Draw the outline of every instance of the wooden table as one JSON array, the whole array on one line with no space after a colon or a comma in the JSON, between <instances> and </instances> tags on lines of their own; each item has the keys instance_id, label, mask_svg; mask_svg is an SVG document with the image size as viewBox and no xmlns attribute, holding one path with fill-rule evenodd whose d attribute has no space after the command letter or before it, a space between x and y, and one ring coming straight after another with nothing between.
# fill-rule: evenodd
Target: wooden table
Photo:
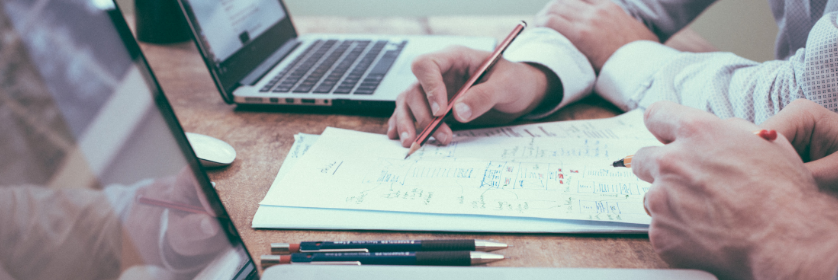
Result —
<instances>
[{"instance_id":1,"label":"wooden table","mask_svg":"<svg viewBox=\"0 0 838 280\"><path fill-rule=\"evenodd\" d=\"M269 253L269 244L273 242L297 242L309 240L437 239L442 238L469 238L488 239L510 244L514 247L501 251L508 259L488 266L556 267L666 268L666 264L654 252L646 236L555 234L498 234L356 231L272 230L255 230L251 228L251 222L259 203L268 190L294 141L293 135L297 133L319 134L328 126L384 134L387 128L387 117L279 112L258 112L238 110L236 106L226 104L219 95L193 42L168 45L141 44L143 51L185 130L213 136L226 141L237 149L238 157L232 165L223 169L208 171L210 178L217 183L217 189L231 217L255 260L261 255ZM501 40L517 22L531 16L461 16L456 17L400 18L371 18L303 17L295 18L295 24L300 32L411 34L457 34L495 37ZM554 114L548 120L588 119L610 117L620 113L618 109L596 96L591 96ZM668 44L684 50L713 50L712 46L688 31L686 35L676 36Z\"/></svg>"}]
</instances>

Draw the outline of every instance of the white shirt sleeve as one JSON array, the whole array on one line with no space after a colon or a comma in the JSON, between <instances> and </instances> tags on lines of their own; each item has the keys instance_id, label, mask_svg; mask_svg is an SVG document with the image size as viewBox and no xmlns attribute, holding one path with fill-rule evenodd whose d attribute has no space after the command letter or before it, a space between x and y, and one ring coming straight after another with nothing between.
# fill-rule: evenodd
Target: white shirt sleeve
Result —
<instances>
[{"instance_id":1,"label":"white shirt sleeve","mask_svg":"<svg viewBox=\"0 0 838 280\"><path fill-rule=\"evenodd\" d=\"M838 70L838 12L832 12L822 17L811 30L805 49L801 48L787 60L758 63L727 53L694 53L680 52L655 42L645 41L633 42L622 47L606 62L595 84L595 91L622 109L627 110L646 107L656 101L667 100L710 112L722 117L739 117L753 122L760 123L778 112L793 100L803 98L814 101L833 111L838 111L838 85L836 81Z\"/></svg>"},{"instance_id":2,"label":"white shirt sleeve","mask_svg":"<svg viewBox=\"0 0 838 280\"><path fill-rule=\"evenodd\" d=\"M524 62L542 65L553 72L561 80L563 96L559 104L548 107L548 111L532 112L522 118L535 119L546 117L570 103L577 101L591 92L596 77L592 67L586 57L564 36L552 29L541 27L533 27L520 34L504 53L504 58L514 62Z\"/></svg>"}]
</instances>

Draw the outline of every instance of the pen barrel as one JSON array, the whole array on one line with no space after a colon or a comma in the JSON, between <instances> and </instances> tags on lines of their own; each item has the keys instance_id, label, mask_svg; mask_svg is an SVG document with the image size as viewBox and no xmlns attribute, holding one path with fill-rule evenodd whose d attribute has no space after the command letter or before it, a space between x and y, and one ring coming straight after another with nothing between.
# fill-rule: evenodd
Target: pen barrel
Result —
<instances>
[{"instance_id":1,"label":"pen barrel","mask_svg":"<svg viewBox=\"0 0 838 280\"><path fill-rule=\"evenodd\" d=\"M417 252L416 257L416 265L428 265L451 266L471 266L471 256L469 251L431 251L429 252Z\"/></svg>"},{"instance_id":2,"label":"pen barrel","mask_svg":"<svg viewBox=\"0 0 838 280\"><path fill-rule=\"evenodd\" d=\"M474 240L422 240L421 243L421 250L424 251L476 251Z\"/></svg>"},{"instance_id":3,"label":"pen barrel","mask_svg":"<svg viewBox=\"0 0 838 280\"><path fill-rule=\"evenodd\" d=\"M429 265L452 266L466 266L471 265L471 259L470 252L466 251L435 251L431 252L385 252L363 253L297 253L291 255L291 263L307 263L318 262L322 263L331 262L352 262L357 261L364 265Z\"/></svg>"},{"instance_id":4,"label":"pen barrel","mask_svg":"<svg viewBox=\"0 0 838 280\"><path fill-rule=\"evenodd\" d=\"M472 240L382 240L378 241L348 241L328 242L324 241L318 242L300 242L300 250L307 251L330 250L353 249L366 249L370 252L400 252L423 251L475 251L475 242Z\"/></svg>"}]
</instances>

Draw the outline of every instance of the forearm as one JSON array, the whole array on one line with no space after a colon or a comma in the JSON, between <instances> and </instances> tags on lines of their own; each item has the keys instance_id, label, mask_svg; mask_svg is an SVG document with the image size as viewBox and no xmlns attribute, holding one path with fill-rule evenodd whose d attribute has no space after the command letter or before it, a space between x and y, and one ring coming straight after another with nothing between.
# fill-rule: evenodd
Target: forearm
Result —
<instances>
[{"instance_id":1,"label":"forearm","mask_svg":"<svg viewBox=\"0 0 838 280\"><path fill-rule=\"evenodd\" d=\"M835 79L822 73L838 73L838 64L823 55L838 55L838 50L833 47L828 48L830 40L838 40L838 31L834 25L835 13L830 16L825 16L813 29L810 36L821 40L811 40L807 49L799 51L788 60L758 63L741 58L729 53L683 53L656 43L648 42L634 42L619 49L606 63L596 83L595 91L626 111L639 107L644 108L657 101L667 100L714 113L721 117L737 117L759 123L778 112L795 99L804 98L815 101L833 111L838 110L834 104L838 94Z\"/></svg>"}]
</instances>

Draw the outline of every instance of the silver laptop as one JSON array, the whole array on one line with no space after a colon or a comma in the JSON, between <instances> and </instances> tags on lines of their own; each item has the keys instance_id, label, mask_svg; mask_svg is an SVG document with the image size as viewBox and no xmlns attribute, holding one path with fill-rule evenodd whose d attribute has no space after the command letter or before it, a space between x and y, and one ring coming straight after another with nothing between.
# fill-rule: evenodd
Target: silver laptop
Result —
<instances>
[{"instance_id":1,"label":"silver laptop","mask_svg":"<svg viewBox=\"0 0 838 280\"><path fill-rule=\"evenodd\" d=\"M493 50L495 39L488 37L434 36L396 36L329 34L308 34L299 37L282 0L230 1L179 0L195 39L197 45L222 96L227 103L245 104L323 106L345 109L393 109L396 96L416 80L410 70L410 65L416 56L442 49L450 45L462 45L476 49Z\"/></svg>"}]
</instances>

